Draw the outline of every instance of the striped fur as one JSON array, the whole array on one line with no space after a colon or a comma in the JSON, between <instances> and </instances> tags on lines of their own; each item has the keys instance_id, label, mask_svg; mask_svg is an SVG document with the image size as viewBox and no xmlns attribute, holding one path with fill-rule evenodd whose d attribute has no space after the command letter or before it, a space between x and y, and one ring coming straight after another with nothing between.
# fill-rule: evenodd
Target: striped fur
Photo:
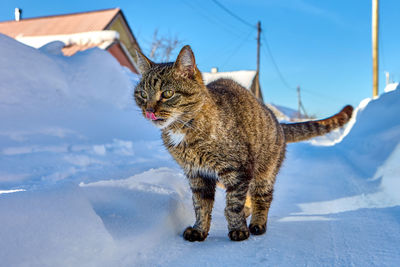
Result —
<instances>
[{"instance_id":1,"label":"striped fur","mask_svg":"<svg viewBox=\"0 0 400 267\"><path fill-rule=\"evenodd\" d=\"M270 110L259 102L250 92L232 80L220 79L204 86L200 72L196 66L194 56L189 46L184 46L174 63L155 64L138 52L138 66L142 74L142 78L135 90L134 96L145 117L146 112L152 114L152 123L161 129L164 144L178 164L182 167L188 179L192 192L195 215L195 223L184 231L183 238L189 241L204 241L208 235L217 181L226 189L226 201L225 216L227 220L230 239L236 241L247 239L251 233L257 236L266 232L268 213L273 197L273 189L276 177L285 155L286 142L300 141L324 133L345 123L351 115L352 107L347 107L339 114L325 120L294 124L280 124ZM173 95L168 98L163 97L165 90L173 90ZM252 214L249 227L245 222L250 210Z\"/></svg>"},{"instance_id":2,"label":"striped fur","mask_svg":"<svg viewBox=\"0 0 400 267\"><path fill-rule=\"evenodd\" d=\"M347 105L338 113L328 118L321 120L311 121L289 124L281 124L285 137L287 143L297 142L307 140L314 137L323 135L333 130L341 127L349 121L352 115L354 107Z\"/></svg>"}]
</instances>

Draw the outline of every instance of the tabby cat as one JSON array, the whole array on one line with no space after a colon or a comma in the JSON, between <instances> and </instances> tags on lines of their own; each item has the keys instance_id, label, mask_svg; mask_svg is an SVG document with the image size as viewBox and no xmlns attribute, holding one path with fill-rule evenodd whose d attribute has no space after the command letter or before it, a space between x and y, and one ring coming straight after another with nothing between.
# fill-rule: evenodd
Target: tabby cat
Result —
<instances>
[{"instance_id":1,"label":"tabby cat","mask_svg":"<svg viewBox=\"0 0 400 267\"><path fill-rule=\"evenodd\" d=\"M134 92L135 101L142 111L143 115L162 131L162 138L165 146L186 174L191 188L196 220L193 226L186 229L183 234L183 238L189 241L204 241L209 232L217 180L226 188L226 201L225 216L228 222L229 238L235 241L248 239L249 234L260 235L266 232L267 217L273 196L273 188L278 171L284 158L286 143L301 141L324 134L349 122L353 110L352 106L347 106L337 114L327 119L290 124L279 123L273 113L247 90L231 79L220 79L207 85L203 83L202 76L195 63L195 58L190 46L184 46L180 52L175 62L156 64L137 51L137 65L142 76ZM246 223L245 205L246 197L250 199L252 215L249 228Z\"/></svg>"}]
</instances>

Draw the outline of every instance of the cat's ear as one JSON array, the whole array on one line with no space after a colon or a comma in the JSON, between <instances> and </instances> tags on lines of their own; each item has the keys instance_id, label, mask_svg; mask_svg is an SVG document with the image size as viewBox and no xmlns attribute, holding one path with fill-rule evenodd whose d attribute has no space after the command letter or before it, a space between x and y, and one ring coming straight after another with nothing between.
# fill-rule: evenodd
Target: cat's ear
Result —
<instances>
[{"instance_id":1,"label":"cat's ear","mask_svg":"<svg viewBox=\"0 0 400 267\"><path fill-rule=\"evenodd\" d=\"M140 52L141 51L136 50L136 66L137 66L140 73L141 74L142 74L149 70L154 64L153 62Z\"/></svg>"},{"instance_id":2,"label":"cat's ear","mask_svg":"<svg viewBox=\"0 0 400 267\"><path fill-rule=\"evenodd\" d=\"M196 71L196 67L195 58L193 53L189 45L185 45L181 50L174 64L175 72L179 75L184 77L191 78L195 77Z\"/></svg>"}]
</instances>

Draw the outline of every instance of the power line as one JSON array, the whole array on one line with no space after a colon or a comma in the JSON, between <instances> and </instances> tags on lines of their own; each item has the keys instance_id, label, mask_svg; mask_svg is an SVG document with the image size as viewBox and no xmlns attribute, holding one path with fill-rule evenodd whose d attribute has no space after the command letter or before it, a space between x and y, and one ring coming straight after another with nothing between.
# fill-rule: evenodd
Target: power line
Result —
<instances>
[{"instance_id":1,"label":"power line","mask_svg":"<svg viewBox=\"0 0 400 267\"><path fill-rule=\"evenodd\" d=\"M236 19L249 27L254 28L256 28L256 26L250 23L243 19L242 18L231 11L226 7L216 0L210 0L213 2L226 12L230 15Z\"/></svg>"},{"instance_id":2,"label":"power line","mask_svg":"<svg viewBox=\"0 0 400 267\"><path fill-rule=\"evenodd\" d=\"M262 38L265 44L266 50L262 46L263 53L268 54L275 69L283 85L289 90L296 91L295 87L292 87L282 73L272 53L271 49L267 40L264 33L262 33ZM193 6L193 3L185 1L183 1L186 5L195 10L197 14L201 16L213 24L217 24L225 29L225 30L238 37L240 37L237 32L231 30L231 27L224 27L224 25L215 19L215 17L210 16L206 13L201 12L198 7ZM245 25L253 29L257 29L257 27L249 22L245 20L231 11L217 0L210 0L213 2L219 7L231 16ZM233 55L237 53L237 52L243 45L247 41L248 37L251 33L250 32L242 42L236 47L232 53L224 63L224 66L228 62ZM303 91L309 94L325 99L329 98L330 99L336 99L332 97L324 95L307 89L303 89ZM336 98L339 102L343 100L339 100Z\"/></svg>"},{"instance_id":3,"label":"power line","mask_svg":"<svg viewBox=\"0 0 400 267\"><path fill-rule=\"evenodd\" d=\"M245 37L237 46L238 47L235 47L233 51L228 57L225 62L221 65L221 68L223 68L229 61L239 50L248 40L250 35L254 32L251 30Z\"/></svg>"},{"instance_id":4,"label":"power line","mask_svg":"<svg viewBox=\"0 0 400 267\"><path fill-rule=\"evenodd\" d=\"M208 21L209 23L220 26L221 27L227 32L236 36L237 37L241 38L241 35L231 29L231 27L227 27L222 23L219 21L214 17L210 16L206 13L202 12L198 7L194 6L192 2L188 1L183 1L183 3L187 5L189 7L194 10L196 15L199 15Z\"/></svg>"},{"instance_id":5,"label":"power line","mask_svg":"<svg viewBox=\"0 0 400 267\"><path fill-rule=\"evenodd\" d=\"M271 50L264 33L262 33L262 38L264 42L265 46L267 49L269 56L278 75L280 79L287 89L292 90L296 90L291 86L290 86L286 79L285 79L276 62L274 58ZM265 54L265 50L263 49L263 50ZM263 47L262 45L262 49Z\"/></svg>"},{"instance_id":6,"label":"power line","mask_svg":"<svg viewBox=\"0 0 400 267\"><path fill-rule=\"evenodd\" d=\"M318 92L318 93L314 91L302 88L302 91L307 93L315 97L318 97L325 100L330 99L328 100L333 100L339 102L347 102L347 100L339 98L329 95L322 94Z\"/></svg>"},{"instance_id":7,"label":"power line","mask_svg":"<svg viewBox=\"0 0 400 267\"><path fill-rule=\"evenodd\" d=\"M242 35L246 33L235 25L237 21L227 20L220 16L220 9L213 9L208 6L203 0L190 0L190 3L197 7L199 9L200 9L209 16L210 16L214 19L219 21L220 24L223 24L231 30L234 30L237 34Z\"/></svg>"},{"instance_id":8,"label":"power line","mask_svg":"<svg viewBox=\"0 0 400 267\"><path fill-rule=\"evenodd\" d=\"M263 40L269 56L274 67L282 83L286 88L292 91L293 91L297 90L289 84L286 79L283 75L273 55L271 50L264 33L262 33L262 38ZM345 100L344 99L340 99L336 97L328 96L324 94L318 93L314 91L302 88L302 91L311 95L315 97L318 97L322 99L328 99L340 102L345 102ZM266 53L264 48L263 50L265 54Z\"/></svg>"}]
</instances>

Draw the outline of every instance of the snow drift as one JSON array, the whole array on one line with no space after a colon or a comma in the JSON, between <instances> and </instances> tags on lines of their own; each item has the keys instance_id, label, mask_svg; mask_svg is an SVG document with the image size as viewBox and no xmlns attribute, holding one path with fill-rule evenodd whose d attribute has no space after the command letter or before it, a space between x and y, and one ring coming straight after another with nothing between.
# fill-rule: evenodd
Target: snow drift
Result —
<instances>
[{"instance_id":1,"label":"snow drift","mask_svg":"<svg viewBox=\"0 0 400 267\"><path fill-rule=\"evenodd\" d=\"M133 103L132 91L139 78L121 67L111 55L99 49L85 51L68 58L59 53L60 45L54 42L39 49L31 48L0 34L0 203L0 265L5 266L210 266L278 265L393 266L399 264L400 222L400 171L398 164L400 157L400 90L395 90L382 95L379 99L362 101L350 126L331 140L321 139L289 146L286 160L279 175L269 219L267 234L239 243L229 242L224 214L224 192L218 188L210 235L204 243L187 243L180 237L182 230L194 220L189 187L181 171L163 147L158 130L145 120Z\"/></svg>"}]
</instances>

